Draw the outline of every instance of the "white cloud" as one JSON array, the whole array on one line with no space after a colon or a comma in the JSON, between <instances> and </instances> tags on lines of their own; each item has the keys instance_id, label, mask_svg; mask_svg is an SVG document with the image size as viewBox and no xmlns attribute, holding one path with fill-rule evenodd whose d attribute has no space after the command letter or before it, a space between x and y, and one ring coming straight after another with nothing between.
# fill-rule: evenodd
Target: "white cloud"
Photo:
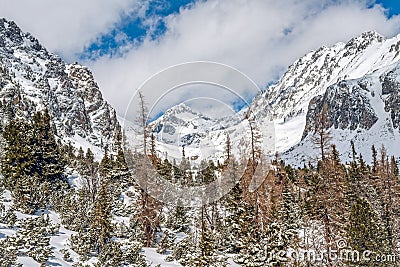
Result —
<instances>
[{"instance_id":1,"label":"white cloud","mask_svg":"<svg viewBox=\"0 0 400 267\"><path fill-rule=\"evenodd\" d=\"M332 45L339 41L345 42L367 30L374 30L388 37L400 32L400 16L395 16L388 20L382 7L377 5L369 9L372 0L209 0L199 2L165 18L167 32L158 39L145 38L144 42L121 48L123 56L119 53L112 58L106 56L84 63L91 67L105 97L123 114L131 96L139 85L153 74L169 66L188 61L205 60L214 61L230 65L245 73L259 84L263 85L277 78L289 64L309 51L323 45ZM73 60L84 47L112 29L128 14L144 15L148 0L65 0L61 1L49 0L0 0L1 8L0 15L16 21L20 27L38 37L49 50L59 53L68 60ZM154 101L159 89L155 88L145 93L149 101ZM160 17L145 18L149 28L161 18ZM124 34L117 36L124 41Z\"/></svg>"},{"instance_id":2,"label":"white cloud","mask_svg":"<svg viewBox=\"0 0 400 267\"><path fill-rule=\"evenodd\" d=\"M122 17L134 13L139 12L143 6L136 0L67 0L63 1L49 0L17 0L13 1L5 0L0 0L0 16L10 20L14 20L23 30L31 33L41 41L49 50L60 54L64 58L68 60L72 60L76 58L76 54L80 52L100 35L109 32L116 24L120 22Z\"/></svg>"},{"instance_id":3,"label":"white cloud","mask_svg":"<svg viewBox=\"0 0 400 267\"><path fill-rule=\"evenodd\" d=\"M166 67L187 61L204 60L215 61L230 65L244 72L261 85L277 78L287 66L310 50L315 49L322 45L332 45L339 41L346 41L368 30L374 30L388 37L392 36L400 31L400 16L387 18L382 7L377 5L370 9L366 8L369 1L289 0L284 1L266 0L210 0L206 2L199 2L190 8L182 9L180 13L166 18L167 32L157 40L146 39L140 46L132 46L127 54L121 57L110 58L104 57L88 63L92 68L106 98L122 113L135 89L148 77ZM152 102L157 94L157 88L152 92L144 92Z\"/></svg>"}]
</instances>

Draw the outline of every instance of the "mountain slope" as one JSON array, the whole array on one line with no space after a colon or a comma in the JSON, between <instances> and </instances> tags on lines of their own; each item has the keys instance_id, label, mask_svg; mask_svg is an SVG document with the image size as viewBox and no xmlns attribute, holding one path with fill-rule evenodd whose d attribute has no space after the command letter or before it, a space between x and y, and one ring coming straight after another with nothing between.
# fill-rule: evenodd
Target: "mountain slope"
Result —
<instances>
[{"instance_id":1,"label":"mountain slope","mask_svg":"<svg viewBox=\"0 0 400 267\"><path fill-rule=\"evenodd\" d=\"M292 154L293 148L307 138L313 126L313 120L311 114L321 112L311 104L319 101L316 97L325 95L328 106L333 106L330 115L336 122L331 126L342 130L346 129L350 131L352 135L337 133L337 141L342 139L349 143L351 139L358 138L357 146L361 148L366 137L356 137L360 130L365 132L364 136L368 135L371 129L375 129L376 138L381 138L385 144L391 140L397 140L395 136L379 135L381 125L372 127L388 119L392 121L392 127L397 127L400 121L398 113L398 98L397 93L390 93L394 84L397 84L397 74L391 69L400 61L400 35L387 40L375 32L367 32L345 43L339 43L331 47L322 47L316 51L312 51L293 63L279 81L268 88L254 99L250 107L262 131L269 128L273 120L275 131L275 148L277 152L284 153L284 157L294 163L308 160L314 152L311 143L303 149L297 148L296 153ZM235 136L235 142L237 150L246 144L237 141L248 138L248 132L245 127L234 128L244 121L245 109L240 116L236 116L236 120L223 119L230 126L225 129ZM219 123L211 120L203 124L203 128L209 130L209 137L221 150L222 141L218 139ZM174 120L167 113L159 119L165 125L174 124ZM341 109L347 109L351 107L352 111L339 117L334 113ZM368 95L365 90L374 90L376 94L375 98ZM181 131L189 131L189 126L182 125ZM158 139L162 143L172 145L168 140ZM345 152L349 151L349 144L342 147ZM199 135L193 138L199 142L203 137ZM342 99L343 105L336 104L338 98ZM368 139L367 146L376 139ZM155 131L159 134L161 129L156 126ZM358 86L353 91L353 83ZM163 152L173 149L170 147ZM347 89L340 87L345 85ZM384 105L383 111L380 105Z\"/></svg>"},{"instance_id":2,"label":"mountain slope","mask_svg":"<svg viewBox=\"0 0 400 267\"><path fill-rule=\"evenodd\" d=\"M400 146L399 108L400 84L400 62L393 64L375 71L358 79L342 81L333 85L328 87L326 91L323 95L314 97L310 102L306 119L306 126L303 133L302 140L299 144L289 151L285 153L284 157L292 163L311 160L317 158L317 152L314 144L310 141L310 137L313 133L316 119L322 111L322 106L327 105L328 126L331 128L332 143L336 144L342 153L342 158L348 162L351 158L351 148L350 141L354 141L356 151L363 154L364 158L369 162L371 159L371 148L373 144L379 150L383 144L389 155L394 155L399 156Z\"/></svg>"},{"instance_id":3,"label":"mountain slope","mask_svg":"<svg viewBox=\"0 0 400 267\"><path fill-rule=\"evenodd\" d=\"M293 63L279 81L268 89L254 100L251 107L261 122L266 118L275 120L276 126L276 147L279 152L285 151L300 142L306 123L306 117L309 103L313 97L324 94L327 88L331 85L344 80L348 80L360 78L375 71L400 61L400 35L390 39L386 39L374 32L366 32L360 36L352 39L347 44L339 43L329 48L324 46L317 50L309 53Z\"/></svg>"},{"instance_id":4,"label":"mountain slope","mask_svg":"<svg viewBox=\"0 0 400 267\"><path fill-rule=\"evenodd\" d=\"M232 153L237 155L248 146L246 144L249 140L245 134L248 129L247 121L243 121L244 113L240 112L234 116L227 117L216 119L194 111L190 107L183 103L173 107L167 111L150 125L156 138L157 148L160 153L165 156L178 162L182 159L183 147L185 147L185 156L191 159L194 164L198 163L203 159L210 159L223 161L226 157L225 150L227 134L229 134L232 144L241 144L232 148Z\"/></svg>"},{"instance_id":5,"label":"mountain slope","mask_svg":"<svg viewBox=\"0 0 400 267\"><path fill-rule=\"evenodd\" d=\"M48 52L35 38L28 33L23 33L14 22L0 19L0 98L1 102L0 113L3 123L15 117L29 118L36 111L48 109L56 129L57 136L66 142L70 141L77 146L100 147L105 144L113 142L116 133L120 131L120 127L116 117L115 110L104 100L91 72L86 67L76 64L66 64L57 56Z\"/></svg>"}]
</instances>

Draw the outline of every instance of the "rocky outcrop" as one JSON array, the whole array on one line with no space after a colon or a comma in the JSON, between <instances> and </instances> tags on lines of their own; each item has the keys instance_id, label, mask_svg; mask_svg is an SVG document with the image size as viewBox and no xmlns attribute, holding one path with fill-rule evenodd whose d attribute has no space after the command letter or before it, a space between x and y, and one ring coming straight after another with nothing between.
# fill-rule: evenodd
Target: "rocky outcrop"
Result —
<instances>
[{"instance_id":1,"label":"rocky outcrop","mask_svg":"<svg viewBox=\"0 0 400 267\"><path fill-rule=\"evenodd\" d=\"M351 81L342 81L340 83L330 86L323 95L314 97L310 102L306 118L306 126L303 133L303 140L315 128L319 115L320 117L325 104L327 107L327 113L328 121L326 125L329 128L341 129L343 130L348 129L353 131L359 128L368 130L377 122L378 117L370 103L370 101L367 95L370 93L363 83L355 83Z\"/></svg>"},{"instance_id":2,"label":"rocky outcrop","mask_svg":"<svg viewBox=\"0 0 400 267\"><path fill-rule=\"evenodd\" d=\"M101 146L108 143L113 143L116 135L121 130L114 109L104 100L91 72L85 67L78 64L67 64L59 57L49 52L40 44L38 40L28 33L24 33L14 22L0 19L0 116L4 122L15 117L29 118L36 111L48 109L59 138L79 136L96 146Z\"/></svg>"}]
</instances>

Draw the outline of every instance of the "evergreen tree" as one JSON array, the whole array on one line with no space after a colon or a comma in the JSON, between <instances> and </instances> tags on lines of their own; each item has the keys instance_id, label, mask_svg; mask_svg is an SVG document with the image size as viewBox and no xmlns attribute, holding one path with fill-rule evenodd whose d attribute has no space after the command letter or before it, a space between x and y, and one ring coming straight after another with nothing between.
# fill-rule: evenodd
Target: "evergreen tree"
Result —
<instances>
[{"instance_id":1,"label":"evergreen tree","mask_svg":"<svg viewBox=\"0 0 400 267\"><path fill-rule=\"evenodd\" d=\"M374 145L373 144L371 148L372 152L372 172L375 174L377 172L378 168L377 151Z\"/></svg>"},{"instance_id":2,"label":"evergreen tree","mask_svg":"<svg viewBox=\"0 0 400 267\"><path fill-rule=\"evenodd\" d=\"M39 112L34 115L32 125L32 131L33 135L32 137L30 146L33 151L33 155L35 163L35 170L40 178L45 181L51 182L53 183L58 180L64 180L64 176L63 174L65 166L65 162L63 161L59 151L59 147L56 141L52 128L50 124L50 116L47 109L43 113Z\"/></svg>"},{"instance_id":3,"label":"evergreen tree","mask_svg":"<svg viewBox=\"0 0 400 267\"><path fill-rule=\"evenodd\" d=\"M146 267L150 266L146 261L145 257L142 252L142 245L140 242L129 239L131 240L126 241L123 245L121 249L122 251L122 259L124 264L134 267Z\"/></svg>"},{"instance_id":4,"label":"evergreen tree","mask_svg":"<svg viewBox=\"0 0 400 267\"><path fill-rule=\"evenodd\" d=\"M200 267L219 267L226 266L226 257L218 254L218 240L217 242L218 235L216 231L207 228L203 225L201 232L199 243L196 249L192 255L187 265L187 266Z\"/></svg>"},{"instance_id":5,"label":"evergreen tree","mask_svg":"<svg viewBox=\"0 0 400 267\"><path fill-rule=\"evenodd\" d=\"M161 254L165 254L169 249L173 248L175 239L175 234L168 231L168 229L164 230L164 231L160 241L158 245L157 252L157 253Z\"/></svg>"},{"instance_id":6,"label":"evergreen tree","mask_svg":"<svg viewBox=\"0 0 400 267\"><path fill-rule=\"evenodd\" d=\"M99 252L104 249L106 245L109 241L111 237L112 230L111 219L111 200L108 191L107 181L102 181L94 206L92 214L93 221L90 230L91 233L95 235L94 238L95 242L93 244L95 251Z\"/></svg>"},{"instance_id":7,"label":"evergreen tree","mask_svg":"<svg viewBox=\"0 0 400 267\"><path fill-rule=\"evenodd\" d=\"M58 190L65 182L64 172L65 164L61 157L57 143L50 124L50 117L47 111L42 112L44 113L39 112L34 115L31 122L20 120L13 120L8 123L3 132L3 136L6 141L5 153L2 164L2 172L6 188L12 192L18 208L30 213L40 208L45 208L49 203L51 192Z\"/></svg>"},{"instance_id":8,"label":"evergreen tree","mask_svg":"<svg viewBox=\"0 0 400 267\"><path fill-rule=\"evenodd\" d=\"M62 224L68 229L79 232L89 228L90 224L90 218L89 214L91 207L91 202L88 195L87 195L86 191L82 190L74 191L76 190L72 190L65 194L64 196L61 207L60 211L61 219Z\"/></svg>"},{"instance_id":9,"label":"evergreen tree","mask_svg":"<svg viewBox=\"0 0 400 267\"><path fill-rule=\"evenodd\" d=\"M285 179L284 181L282 193L282 203L279 211L278 212L278 218L279 222L282 226L282 230L285 234L286 238L284 245L285 249L293 248L297 246L296 243L298 238L297 233L300 228L301 224L301 214L299 206L293 194L291 189L289 180Z\"/></svg>"},{"instance_id":10,"label":"evergreen tree","mask_svg":"<svg viewBox=\"0 0 400 267\"><path fill-rule=\"evenodd\" d=\"M183 207L180 204L182 203L178 203L176 207L171 208L171 210L168 216L166 224L166 227L173 231L173 233L180 233L178 232L188 233L189 229L190 222L189 221L187 212L187 208Z\"/></svg>"},{"instance_id":11,"label":"evergreen tree","mask_svg":"<svg viewBox=\"0 0 400 267\"><path fill-rule=\"evenodd\" d=\"M99 189L100 181L99 168L98 164L94 159L94 155L90 149L91 148L88 148L86 154L82 160L81 164L80 162L81 167L79 168L79 172L80 172L83 184L83 189L86 193L88 195L88 199L90 203L94 203L96 195L97 195Z\"/></svg>"},{"instance_id":12,"label":"evergreen tree","mask_svg":"<svg viewBox=\"0 0 400 267\"><path fill-rule=\"evenodd\" d=\"M391 263L387 263L374 261L376 255L388 255L390 252L390 246L388 242L386 233L381 221L369 202L364 199L358 198L351 211L349 219L349 225L347 229L347 234L349 241L348 245L355 250L361 253L368 250L372 252L371 258L371 262L362 262L363 266L390 266ZM358 263L354 263L357 265L353 265L358 267ZM350 261L350 265L353 266L352 264Z\"/></svg>"},{"instance_id":13,"label":"evergreen tree","mask_svg":"<svg viewBox=\"0 0 400 267\"><path fill-rule=\"evenodd\" d=\"M19 229L15 235L11 237L13 245L17 247L19 250L24 251L27 256L31 257L38 262L43 266L52 254L50 244L50 237L58 232L58 226L52 225L49 220L48 216L43 215L37 218L28 218L18 222Z\"/></svg>"},{"instance_id":14,"label":"evergreen tree","mask_svg":"<svg viewBox=\"0 0 400 267\"><path fill-rule=\"evenodd\" d=\"M101 251L98 257L98 261L97 266L100 267L104 266L113 267L120 267L123 261L123 253L121 248L121 244L119 242L111 241L106 244Z\"/></svg>"},{"instance_id":15,"label":"evergreen tree","mask_svg":"<svg viewBox=\"0 0 400 267\"><path fill-rule=\"evenodd\" d=\"M106 178L110 177L111 173L112 175L113 166L113 162L109 152L107 144L104 149L104 155L100 163L99 170L101 177Z\"/></svg>"},{"instance_id":16,"label":"evergreen tree","mask_svg":"<svg viewBox=\"0 0 400 267\"><path fill-rule=\"evenodd\" d=\"M118 134L116 144L117 153L115 159L113 166L113 172L114 180L118 183L127 183L130 175L128 167L123 150L122 145L122 139L121 134Z\"/></svg>"},{"instance_id":17,"label":"evergreen tree","mask_svg":"<svg viewBox=\"0 0 400 267\"><path fill-rule=\"evenodd\" d=\"M243 191L240 184L236 184L229 194L225 197L226 199L226 205L227 215L225 219L224 239L223 245L227 253L238 254L241 250L245 249L248 244L246 244L247 239L253 229L253 226L255 222L255 212L253 207L245 202L242 195Z\"/></svg>"},{"instance_id":18,"label":"evergreen tree","mask_svg":"<svg viewBox=\"0 0 400 267\"><path fill-rule=\"evenodd\" d=\"M3 238L5 239L0 239L0 267L9 267L11 266L22 267L22 264L18 263L17 264L17 259L18 251L12 243L11 241L10 243L10 238Z\"/></svg>"}]
</instances>

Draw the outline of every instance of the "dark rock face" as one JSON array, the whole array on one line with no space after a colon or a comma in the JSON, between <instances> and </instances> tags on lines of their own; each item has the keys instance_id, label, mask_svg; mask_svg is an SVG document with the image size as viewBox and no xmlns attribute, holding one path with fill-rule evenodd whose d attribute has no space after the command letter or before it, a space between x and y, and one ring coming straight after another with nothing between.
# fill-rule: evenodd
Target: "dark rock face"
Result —
<instances>
[{"instance_id":1,"label":"dark rock face","mask_svg":"<svg viewBox=\"0 0 400 267\"><path fill-rule=\"evenodd\" d=\"M327 104L328 128L333 127L337 129L347 129L354 130L358 128L365 129L369 129L377 122L378 118L366 95L369 91L365 89L363 83L358 84L354 84L351 82L343 81L328 88L324 95L320 96L314 97L310 102L306 119L306 126L303 134L303 138L315 128L316 119L321 113L324 105Z\"/></svg>"},{"instance_id":2,"label":"dark rock face","mask_svg":"<svg viewBox=\"0 0 400 267\"><path fill-rule=\"evenodd\" d=\"M388 68L383 74L373 75L356 80L343 81L328 87L324 95L315 97L310 102L307 115L306 123L306 127L303 133L303 139L315 126L315 119L321 113L324 103L328 106L329 127L354 130L358 128L369 130L377 121L378 117L370 102L373 98L377 98L383 105L385 112L389 113L393 128L400 130L400 63L392 67ZM381 92L375 92L369 88L373 85L377 88L381 88Z\"/></svg>"},{"instance_id":3,"label":"dark rock face","mask_svg":"<svg viewBox=\"0 0 400 267\"><path fill-rule=\"evenodd\" d=\"M388 95L385 101L385 108L384 108L386 112L390 112L390 114L394 128L400 128L400 71L400 67L397 67L380 77L382 87L382 95Z\"/></svg>"},{"instance_id":4,"label":"dark rock face","mask_svg":"<svg viewBox=\"0 0 400 267\"><path fill-rule=\"evenodd\" d=\"M396 92L398 92L400 88L400 82L397 80L398 76L396 69L389 72L385 75L380 77L382 84L382 95L390 94Z\"/></svg>"},{"instance_id":5,"label":"dark rock face","mask_svg":"<svg viewBox=\"0 0 400 267\"><path fill-rule=\"evenodd\" d=\"M50 53L30 34L22 32L14 22L0 18L0 118L6 121L15 117L28 118L38 111L47 108L60 138L77 135L98 146L114 142L115 135L121 131L114 109L104 100L91 72L86 67L76 64L67 65L60 57Z\"/></svg>"}]
</instances>

